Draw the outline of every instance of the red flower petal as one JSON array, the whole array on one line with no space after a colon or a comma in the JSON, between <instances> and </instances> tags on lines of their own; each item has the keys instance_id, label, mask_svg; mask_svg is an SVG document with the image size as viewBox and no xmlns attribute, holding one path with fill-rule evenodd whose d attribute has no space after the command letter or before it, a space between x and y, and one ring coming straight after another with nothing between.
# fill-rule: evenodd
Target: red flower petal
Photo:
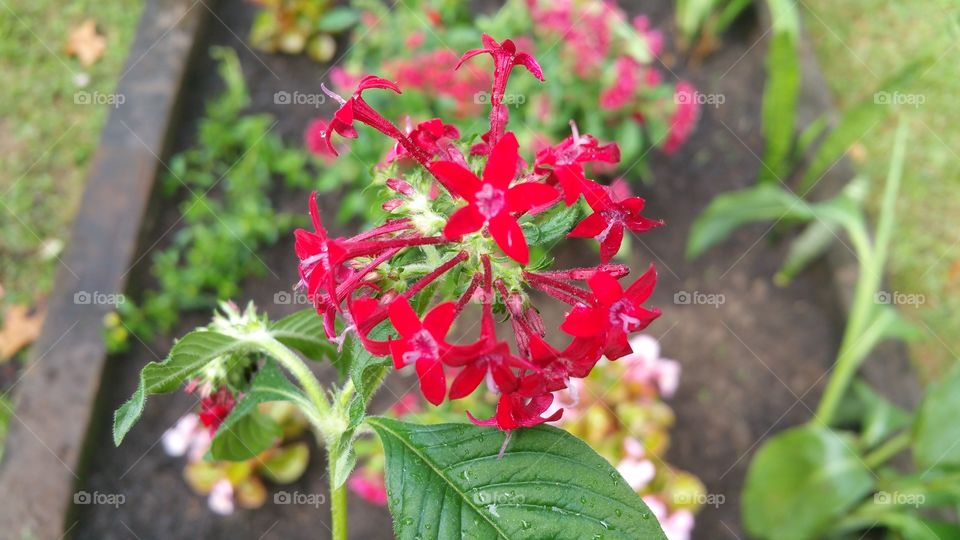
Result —
<instances>
[{"instance_id":1,"label":"red flower petal","mask_svg":"<svg viewBox=\"0 0 960 540\"><path fill-rule=\"evenodd\" d=\"M522 265L528 264L529 260L529 249L521 228L515 219L508 214L503 213L490 220L489 227L490 232L498 246L510 257Z\"/></svg>"},{"instance_id":2,"label":"red flower petal","mask_svg":"<svg viewBox=\"0 0 960 540\"><path fill-rule=\"evenodd\" d=\"M391 339L389 342L390 351L395 369L400 369L406 366L406 362L402 356L408 351L408 348L405 341L401 340Z\"/></svg>"},{"instance_id":3,"label":"red flower petal","mask_svg":"<svg viewBox=\"0 0 960 540\"><path fill-rule=\"evenodd\" d=\"M389 316L392 324L403 337L409 337L415 334L423 328L419 318L407 299L401 296L392 302L388 309Z\"/></svg>"},{"instance_id":4,"label":"red flower petal","mask_svg":"<svg viewBox=\"0 0 960 540\"><path fill-rule=\"evenodd\" d=\"M450 400L460 399L473 393L483 380L486 373L485 367L479 362L475 362L464 367L453 381L449 393Z\"/></svg>"},{"instance_id":5,"label":"red flower petal","mask_svg":"<svg viewBox=\"0 0 960 540\"><path fill-rule=\"evenodd\" d=\"M429 311L425 316L423 322L423 327L427 329L438 341L444 339L450 328L456 315L456 303L449 301L436 306Z\"/></svg>"},{"instance_id":6,"label":"red flower petal","mask_svg":"<svg viewBox=\"0 0 960 540\"><path fill-rule=\"evenodd\" d=\"M576 337L593 337L603 333L606 329L609 323L605 315L597 310L583 305L576 306L568 313L560 327L561 330Z\"/></svg>"},{"instance_id":7,"label":"red flower petal","mask_svg":"<svg viewBox=\"0 0 960 540\"><path fill-rule=\"evenodd\" d=\"M427 400L434 405L438 405L443 402L446 392L446 381L441 362L434 359L420 358L416 363L416 369L419 379L421 392Z\"/></svg>"},{"instance_id":8,"label":"red flower petal","mask_svg":"<svg viewBox=\"0 0 960 540\"><path fill-rule=\"evenodd\" d=\"M554 169L554 173L563 190L564 202L568 207L575 203L581 194L586 194L595 190L599 185L595 182L586 178L580 165L563 165Z\"/></svg>"},{"instance_id":9,"label":"red flower petal","mask_svg":"<svg viewBox=\"0 0 960 540\"><path fill-rule=\"evenodd\" d=\"M533 56L527 53L518 53L515 58L515 63L523 66L535 77L543 83L544 79L542 68Z\"/></svg>"},{"instance_id":10,"label":"red flower petal","mask_svg":"<svg viewBox=\"0 0 960 540\"><path fill-rule=\"evenodd\" d=\"M625 295L630 298L633 302L638 303L645 301L652 293L655 287L657 277L656 270L652 262L646 272L642 275L632 284L628 288Z\"/></svg>"},{"instance_id":11,"label":"red flower petal","mask_svg":"<svg viewBox=\"0 0 960 540\"><path fill-rule=\"evenodd\" d=\"M600 245L600 256L601 262L605 264L617 254L621 246L624 233L624 229L621 224L615 223L610 228Z\"/></svg>"},{"instance_id":12,"label":"red flower petal","mask_svg":"<svg viewBox=\"0 0 960 540\"><path fill-rule=\"evenodd\" d=\"M593 238L600 234L606 229L607 225L606 221L602 218L601 214L595 212L585 218L572 230L568 233L567 237L578 238Z\"/></svg>"},{"instance_id":13,"label":"red flower petal","mask_svg":"<svg viewBox=\"0 0 960 540\"><path fill-rule=\"evenodd\" d=\"M525 212L533 208L545 205L557 199L558 193L555 188L539 182L526 182L514 186L508 190L506 196L508 207L510 212Z\"/></svg>"},{"instance_id":14,"label":"red flower petal","mask_svg":"<svg viewBox=\"0 0 960 540\"><path fill-rule=\"evenodd\" d=\"M609 305L624 297L624 293L622 288L617 279L612 276L608 273L603 271L598 271L587 281L590 288L601 303L605 305Z\"/></svg>"},{"instance_id":15,"label":"red flower petal","mask_svg":"<svg viewBox=\"0 0 960 540\"><path fill-rule=\"evenodd\" d=\"M362 78L354 94L358 94L367 89L375 88L380 89L390 89L398 94L402 93L399 87L396 83L380 77L372 75L368 75Z\"/></svg>"},{"instance_id":16,"label":"red flower petal","mask_svg":"<svg viewBox=\"0 0 960 540\"><path fill-rule=\"evenodd\" d=\"M484 218L473 204L471 204L458 210L451 215L443 230L444 237L455 241L464 235L475 232L481 228L485 222Z\"/></svg>"},{"instance_id":17,"label":"red flower petal","mask_svg":"<svg viewBox=\"0 0 960 540\"><path fill-rule=\"evenodd\" d=\"M445 161L439 161L431 164L430 169L431 173L436 176L441 183L452 193L472 202L474 200L476 192L481 188L481 183L478 177L472 172L466 169L462 166L453 162Z\"/></svg>"},{"instance_id":18,"label":"red flower petal","mask_svg":"<svg viewBox=\"0 0 960 540\"><path fill-rule=\"evenodd\" d=\"M491 152L483 172L483 181L488 182L501 189L506 189L517 174L518 142L513 132L507 132L496 145Z\"/></svg>"}]
</instances>

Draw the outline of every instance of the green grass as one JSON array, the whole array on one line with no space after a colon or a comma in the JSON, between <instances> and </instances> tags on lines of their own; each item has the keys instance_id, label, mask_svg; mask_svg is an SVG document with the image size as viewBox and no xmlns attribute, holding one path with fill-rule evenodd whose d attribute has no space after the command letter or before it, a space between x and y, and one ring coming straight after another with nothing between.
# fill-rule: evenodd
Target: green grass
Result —
<instances>
[{"instance_id":1,"label":"green grass","mask_svg":"<svg viewBox=\"0 0 960 540\"><path fill-rule=\"evenodd\" d=\"M3 75L3 92L0 98L0 284L7 291L3 303L33 303L50 291L57 265L57 246L68 242L69 226L82 190L87 165L95 150L108 110L106 106L76 104L74 97L77 91L109 93L115 88L143 3L135 0L78 0L71 2L52 0L0 0L0 71ZM63 53L69 31L91 16L97 21L99 32L107 37L107 51L99 61L87 69ZM83 87L78 86L78 80L89 77L89 83Z\"/></svg>"},{"instance_id":2,"label":"green grass","mask_svg":"<svg viewBox=\"0 0 960 540\"><path fill-rule=\"evenodd\" d=\"M914 0L910 2L876 2L872 0L802 0L805 30L813 45L839 110L871 95L875 86L929 49L939 59L904 92L923 97L921 106L899 105L899 111L908 118L910 131L907 170L898 206L897 228L889 264L891 289L902 293L923 295L924 303L918 307L902 306L901 311L919 324L927 336L912 346L911 355L923 374L929 377L956 360L960 351L960 165L960 129L955 128L960 116L960 80L956 73L956 59L960 52L960 9L954 0ZM885 178L897 119L893 118L868 132L861 140L865 158L856 165L877 187ZM873 189L875 210L880 189Z\"/></svg>"}]
</instances>

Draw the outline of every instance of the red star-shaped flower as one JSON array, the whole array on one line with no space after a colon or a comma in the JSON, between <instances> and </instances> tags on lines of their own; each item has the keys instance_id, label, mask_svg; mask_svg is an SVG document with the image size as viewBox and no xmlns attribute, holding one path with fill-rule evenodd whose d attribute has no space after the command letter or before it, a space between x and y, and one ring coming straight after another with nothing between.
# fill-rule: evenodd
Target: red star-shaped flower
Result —
<instances>
[{"instance_id":1,"label":"red star-shaped flower","mask_svg":"<svg viewBox=\"0 0 960 540\"><path fill-rule=\"evenodd\" d=\"M306 287L308 296L312 299L316 299L320 288L325 288L331 296L335 290L336 269L345 256L345 250L338 239L331 239L321 221L316 199L315 191L309 198L309 211L314 228L313 232L298 228L295 232L295 250L300 262L298 268L302 284Z\"/></svg>"},{"instance_id":2,"label":"red star-shaped flower","mask_svg":"<svg viewBox=\"0 0 960 540\"><path fill-rule=\"evenodd\" d=\"M399 369L412 363L415 365L423 395L431 404L440 405L446 394L446 380L441 361L451 347L444 341L456 314L456 306L454 302L446 302L436 306L421 321L405 297L399 297L389 305L389 316L391 322L400 335L400 339L390 340L390 348L395 367Z\"/></svg>"},{"instance_id":3,"label":"red star-shaped flower","mask_svg":"<svg viewBox=\"0 0 960 540\"><path fill-rule=\"evenodd\" d=\"M494 61L494 79L491 98L490 129L484 137L484 141L488 142L487 148L498 143L504 133L508 116L506 108L502 103L508 80L513 67L519 65L524 67L540 81L544 81L542 69L536 60L532 55L518 51L514 42L507 38L500 44L487 34L482 34L482 48L469 50L463 54L456 67L458 69L466 60L481 54L490 54Z\"/></svg>"},{"instance_id":4,"label":"red star-shaped flower","mask_svg":"<svg viewBox=\"0 0 960 540\"><path fill-rule=\"evenodd\" d=\"M656 284L656 273L652 264L647 271L642 275L625 291L614 277L604 271L597 271L587 282L593 294L592 305L578 304L568 313L560 328L565 332L578 338L594 338L602 336L604 340L604 354L612 361L632 352L627 339L627 334L644 329L662 313L657 308L645 309L641 304L649 298Z\"/></svg>"},{"instance_id":5,"label":"red star-shaped flower","mask_svg":"<svg viewBox=\"0 0 960 540\"><path fill-rule=\"evenodd\" d=\"M521 228L513 214L526 212L535 207L549 203L557 197L557 192L553 187L537 182L526 182L510 186L517 173L518 153L518 142L512 132L506 134L491 152L483 172L482 180L469 170L454 162L442 161L431 164L430 170L452 193L466 199L468 204L454 213L444 228L444 236L450 239L456 239L479 230L486 225L498 246L511 258L524 265L529 262L529 250Z\"/></svg>"},{"instance_id":6,"label":"red star-shaped flower","mask_svg":"<svg viewBox=\"0 0 960 540\"><path fill-rule=\"evenodd\" d=\"M508 431L519 428L536 426L548 422L553 422L559 419L563 413L563 409L558 409L549 417L540 417L544 412L548 410L554 399L554 395L549 393L530 398L524 397L517 393L502 394L498 402L496 413L492 418L485 420L476 419L468 410L467 414L470 421L476 425L485 426L494 426L503 431Z\"/></svg>"},{"instance_id":7,"label":"red star-shaped flower","mask_svg":"<svg viewBox=\"0 0 960 540\"><path fill-rule=\"evenodd\" d=\"M625 228L635 232L644 232L663 225L663 221L650 219L640 215L645 205L645 199L638 197L630 197L620 200L613 200L610 190L598 185L596 189L591 189L587 194L587 201L594 212L581 221L567 236L577 238L596 238L600 244L600 258L603 263L607 263L618 252L621 245Z\"/></svg>"},{"instance_id":8,"label":"red star-shaped flower","mask_svg":"<svg viewBox=\"0 0 960 540\"><path fill-rule=\"evenodd\" d=\"M583 164L592 162L601 163L617 163L620 159L619 147L614 143L602 145L592 136L579 134L575 124L571 122L573 134L554 146L543 149L538 152L535 161L534 171L540 174L549 173L547 183L559 183L563 191L565 203L570 207L582 193L598 185L585 177Z\"/></svg>"},{"instance_id":9,"label":"red star-shaped flower","mask_svg":"<svg viewBox=\"0 0 960 540\"><path fill-rule=\"evenodd\" d=\"M334 115L326 129L321 136L329 151L335 155L339 155L331 142L331 133L335 132L346 138L357 138L357 132L353 125L355 119L364 122L389 135L393 133L396 129L371 108L362 98L362 91L369 89L388 89L400 94L400 89L395 83L377 76L369 75L361 79L356 90L351 97L345 100L322 85L322 89L331 97L339 102L341 106Z\"/></svg>"}]
</instances>

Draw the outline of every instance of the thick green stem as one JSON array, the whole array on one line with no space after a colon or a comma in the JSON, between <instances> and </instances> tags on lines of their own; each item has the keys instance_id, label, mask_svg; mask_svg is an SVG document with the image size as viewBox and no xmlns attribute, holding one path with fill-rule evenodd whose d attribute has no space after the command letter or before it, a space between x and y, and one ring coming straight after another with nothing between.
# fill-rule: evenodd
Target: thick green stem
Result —
<instances>
[{"instance_id":1,"label":"thick green stem","mask_svg":"<svg viewBox=\"0 0 960 540\"><path fill-rule=\"evenodd\" d=\"M300 357L272 337L267 337L258 341L261 347L291 373L301 386L309 399L317 409L318 413L322 416L329 414L330 406L325 397L320 384L317 379Z\"/></svg>"},{"instance_id":2,"label":"thick green stem","mask_svg":"<svg viewBox=\"0 0 960 540\"><path fill-rule=\"evenodd\" d=\"M328 445L328 476L330 480L331 502L331 519L332 540L347 540L348 523L347 514L347 499L346 484L336 487L333 471L336 469L336 463L338 459L337 450L334 445Z\"/></svg>"}]
</instances>

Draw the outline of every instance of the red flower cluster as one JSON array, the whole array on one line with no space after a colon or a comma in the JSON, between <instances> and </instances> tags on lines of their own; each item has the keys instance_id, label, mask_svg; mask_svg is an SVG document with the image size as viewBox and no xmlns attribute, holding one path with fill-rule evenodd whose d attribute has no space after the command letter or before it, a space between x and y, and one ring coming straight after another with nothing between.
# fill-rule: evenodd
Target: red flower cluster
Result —
<instances>
[{"instance_id":1,"label":"red flower cluster","mask_svg":"<svg viewBox=\"0 0 960 540\"><path fill-rule=\"evenodd\" d=\"M620 152L615 144L600 145L594 138L577 132L557 145L540 151L531 166L522 157L516 136L505 129L510 116L501 99L513 66L521 65L542 81L539 63L509 40L498 42L484 35L483 48L468 51L460 62L485 52L494 58L490 124L481 144L465 152L458 147L459 131L434 118L402 131L371 108L362 98L362 91L377 88L400 92L399 86L378 77L363 77L349 100L332 94L342 105L317 139L331 149L330 134L356 137L353 122L362 122L397 140L385 167L404 178L389 177L385 185L399 195L384 206L394 219L352 238L333 238L323 226L315 195L309 201L314 231L296 230L296 245L301 283L323 318L327 336L338 343L352 333L372 356L390 355L396 368L414 365L423 395L433 404L470 395L485 381L500 396L494 417L473 422L507 431L559 419L562 409L544 418L553 401L553 393L566 388L571 378L584 378L604 355L612 361L631 352L626 335L646 328L661 312L643 306L657 281L653 267L624 289L620 282L630 271L625 265L607 264L619 248L625 230L641 232L663 224L640 215L644 201L637 197L625 197L585 176L584 163L617 163ZM596 267L554 271L528 269L530 253L525 225L539 226L553 217L549 209L577 205L582 196L593 211L568 233L572 237L594 237L600 242L602 263ZM560 351L547 342L548 332L529 294L536 289L569 306L560 330L571 336L568 345ZM450 330L469 306L480 305L480 333L475 342L453 343ZM516 348L503 339L494 312L505 312ZM392 166L402 158L409 158L422 169Z\"/></svg>"}]
</instances>

